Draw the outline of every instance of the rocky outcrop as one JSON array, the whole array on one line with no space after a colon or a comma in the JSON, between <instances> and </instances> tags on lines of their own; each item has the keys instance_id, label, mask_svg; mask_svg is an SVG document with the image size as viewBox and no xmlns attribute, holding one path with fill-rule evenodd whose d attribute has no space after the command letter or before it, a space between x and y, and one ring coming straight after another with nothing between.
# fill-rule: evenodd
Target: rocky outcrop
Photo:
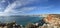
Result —
<instances>
[{"instance_id":1,"label":"rocky outcrop","mask_svg":"<svg viewBox=\"0 0 60 28\"><path fill-rule=\"evenodd\" d=\"M56 26L54 27L60 27L60 15L56 14L49 14L48 16L43 19L48 25L49 26L54 26L52 27Z\"/></svg>"}]
</instances>

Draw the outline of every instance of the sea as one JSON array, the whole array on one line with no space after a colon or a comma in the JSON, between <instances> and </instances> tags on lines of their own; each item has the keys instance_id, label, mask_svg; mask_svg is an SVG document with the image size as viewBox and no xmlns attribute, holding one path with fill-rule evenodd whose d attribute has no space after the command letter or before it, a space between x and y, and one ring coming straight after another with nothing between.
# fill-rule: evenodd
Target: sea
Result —
<instances>
[{"instance_id":1,"label":"sea","mask_svg":"<svg viewBox=\"0 0 60 28\"><path fill-rule=\"evenodd\" d=\"M9 22L16 21L17 24L21 25L25 25L31 22L32 23L36 22L43 19L42 17L36 16L0 16L0 23L4 23Z\"/></svg>"}]
</instances>

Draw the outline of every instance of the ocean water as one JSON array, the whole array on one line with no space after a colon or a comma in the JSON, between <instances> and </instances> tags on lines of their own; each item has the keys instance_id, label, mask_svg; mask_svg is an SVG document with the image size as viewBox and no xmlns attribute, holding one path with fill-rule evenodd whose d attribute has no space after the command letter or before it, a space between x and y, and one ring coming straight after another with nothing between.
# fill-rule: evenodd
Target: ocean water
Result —
<instances>
[{"instance_id":1,"label":"ocean water","mask_svg":"<svg viewBox=\"0 0 60 28\"><path fill-rule=\"evenodd\" d=\"M17 24L21 25L25 25L30 22L32 22L33 23L42 19L42 17L37 17L31 16L33 17L29 16L0 16L0 22L4 23L5 22L9 22L16 21Z\"/></svg>"}]
</instances>

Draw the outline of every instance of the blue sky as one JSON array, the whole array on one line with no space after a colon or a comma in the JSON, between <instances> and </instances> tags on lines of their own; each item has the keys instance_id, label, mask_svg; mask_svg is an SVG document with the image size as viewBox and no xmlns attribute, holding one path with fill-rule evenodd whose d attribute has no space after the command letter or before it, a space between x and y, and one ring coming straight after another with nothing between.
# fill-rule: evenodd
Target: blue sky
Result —
<instances>
[{"instance_id":1,"label":"blue sky","mask_svg":"<svg viewBox=\"0 0 60 28\"><path fill-rule=\"evenodd\" d=\"M0 0L0 16L5 15L21 15L34 14L60 14L60 0Z\"/></svg>"}]
</instances>

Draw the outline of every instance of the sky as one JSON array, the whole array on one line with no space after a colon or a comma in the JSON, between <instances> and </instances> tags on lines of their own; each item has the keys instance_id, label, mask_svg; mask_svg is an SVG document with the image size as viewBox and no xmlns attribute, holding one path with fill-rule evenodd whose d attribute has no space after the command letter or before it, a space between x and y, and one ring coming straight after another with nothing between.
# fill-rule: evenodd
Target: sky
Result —
<instances>
[{"instance_id":1,"label":"sky","mask_svg":"<svg viewBox=\"0 0 60 28\"><path fill-rule=\"evenodd\" d=\"M60 14L60 0L0 0L0 16L15 15L25 15L32 14L30 15L35 14Z\"/></svg>"}]
</instances>

